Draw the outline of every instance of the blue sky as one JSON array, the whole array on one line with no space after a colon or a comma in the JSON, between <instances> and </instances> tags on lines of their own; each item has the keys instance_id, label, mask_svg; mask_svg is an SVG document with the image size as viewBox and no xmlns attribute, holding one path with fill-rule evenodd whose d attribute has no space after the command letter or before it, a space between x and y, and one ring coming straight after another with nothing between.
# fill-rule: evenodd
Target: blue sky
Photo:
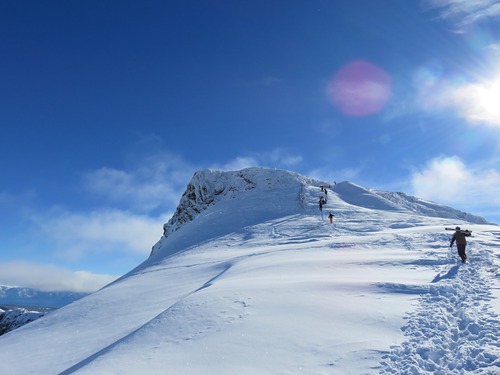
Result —
<instances>
[{"instance_id":1,"label":"blue sky","mask_svg":"<svg viewBox=\"0 0 500 375\"><path fill-rule=\"evenodd\" d=\"M486 217L489 221L500 223L500 1L435 0L263 1L29 1L0 3L0 126L1 177L0 192L0 284L40 287L44 289L94 290L142 262L162 233L162 224L169 219L194 171L206 168L232 170L252 166L284 168L329 181L349 180L369 188L403 192Z\"/></svg>"}]
</instances>

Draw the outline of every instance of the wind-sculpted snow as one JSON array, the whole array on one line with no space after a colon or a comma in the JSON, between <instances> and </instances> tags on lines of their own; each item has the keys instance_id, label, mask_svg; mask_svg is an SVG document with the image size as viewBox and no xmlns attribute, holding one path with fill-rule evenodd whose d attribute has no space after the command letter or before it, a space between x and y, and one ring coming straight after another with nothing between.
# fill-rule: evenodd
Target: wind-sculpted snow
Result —
<instances>
[{"instance_id":1,"label":"wind-sculpted snow","mask_svg":"<svg viewBox=\"0 0 500 375\"><path fill-rule=\"evenodd\" d=\"M0 337L0 374L18 375L173 374L198 375L313 374L346 375L430 374L437 375L500 374L499 320L500 308L500 233L498 226L474 223L454 216L425 215L418 205L405 204L349 183L330 186L323 211L319 211L320 186L329 184L284 171L250 169L231 173L205 171L196 176L181 202L176 218L166 226L166 232L147 260L122 278L99 291ZM450 233L443 228L457 225L473 231L467 250L470 263L459 265L456 249L449 250ZM332 224L327 217L331 211L335 216Z\"/></svg>"}]
</instances>

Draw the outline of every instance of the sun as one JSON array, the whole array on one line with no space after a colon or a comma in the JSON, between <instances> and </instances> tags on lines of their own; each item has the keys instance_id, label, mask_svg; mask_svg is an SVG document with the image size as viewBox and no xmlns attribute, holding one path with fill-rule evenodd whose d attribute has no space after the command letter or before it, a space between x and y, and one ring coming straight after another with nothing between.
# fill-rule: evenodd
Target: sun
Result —
<instances>
[{"instance_id":1,"label":"sun","mask_svg":"<svg viewBox=\"0 0 500 375\"><path fill-rule=\"evenodd\" d=\"M490 117L499 118L500 120L500 77L494 81L490 83L484 85L479 88L477 92L478 97L476 99L479 106L486 115Z\"/></svg>"},{"instance_id":2,"label":"sun","mask_svg":"<svg viewBox=\"0 0 500 375\"><path fill-rule=\"evenodd\" d=\"M478 83L470 84L460 87L455 93L455 99L460 112L471 122L483 123L496 126L500 126L500 76L498 76L491 80Z\"/></svg>"}]
</instances>

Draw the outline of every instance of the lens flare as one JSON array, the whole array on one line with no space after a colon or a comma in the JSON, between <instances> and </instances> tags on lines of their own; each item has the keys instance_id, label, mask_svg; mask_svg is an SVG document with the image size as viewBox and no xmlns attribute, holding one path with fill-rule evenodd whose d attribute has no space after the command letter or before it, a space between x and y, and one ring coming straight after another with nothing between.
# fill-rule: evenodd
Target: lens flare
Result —
<instances>
[{"instance_id":1,"label":"lens flare","mask_svg":"<svg viewBox=\"0 0 500 375\"><path fill-rule=\"evenodd\" d=\"M391 79L383 70L372 64L361 60L357 60L345 66L338 71L332 79L328 87L328 94L334 105L338 108L341 113L351 116L365 116L374 114L382 110L390 97L391 91Z\"/></svg>"}]
</instances>

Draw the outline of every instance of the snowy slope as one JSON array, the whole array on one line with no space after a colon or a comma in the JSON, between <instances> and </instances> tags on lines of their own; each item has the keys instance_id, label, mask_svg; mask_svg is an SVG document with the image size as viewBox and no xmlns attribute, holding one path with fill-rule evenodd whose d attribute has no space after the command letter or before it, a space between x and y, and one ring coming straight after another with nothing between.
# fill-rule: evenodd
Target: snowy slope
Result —
<instances>
[{"instance_id":1,"label":"snowy slope","mask_svg":"<svg viewBox=\"0 0 500 375\"><path fill-rule=\"evenodd\" d=\"M364 188L355 184L348 182L344 182L334 186L334 190L344 201L354 205L381 210L392 210L404 212L411 212L417 214L428 216L463 220L470 223L487 224L487 221L481 217L457 210L453 208L415 197L407 195L401 192L388 192Z\"/></svg>"},{"instance_id":2,"label":"snowy slope","mask_svg":"<svg viewBox=\"0 0 500 375\"><path fill-rule=\"evenodd\" d=\"M437 205L431 207L439 215L430 215L403 196L398 199L348 183L331 186L323 213L318 210L319 186L328 184L285 171L251 169L229 173L205 171L196 174L181 201L178 211L165 227L165 234L154 247L150 258L119 280L99 291L47 315L0 338L0 374L419 374L500 374L500 308L499 296L500 227L483 223L471 215L457 220L456 211ZM449 235L443 227L459 225L474 231L468 249L470 264L459 265L455 250L448 249ZM330 211L335 215L334 224L329 223L326 216Z\"/></svg>"}]
</instances>

